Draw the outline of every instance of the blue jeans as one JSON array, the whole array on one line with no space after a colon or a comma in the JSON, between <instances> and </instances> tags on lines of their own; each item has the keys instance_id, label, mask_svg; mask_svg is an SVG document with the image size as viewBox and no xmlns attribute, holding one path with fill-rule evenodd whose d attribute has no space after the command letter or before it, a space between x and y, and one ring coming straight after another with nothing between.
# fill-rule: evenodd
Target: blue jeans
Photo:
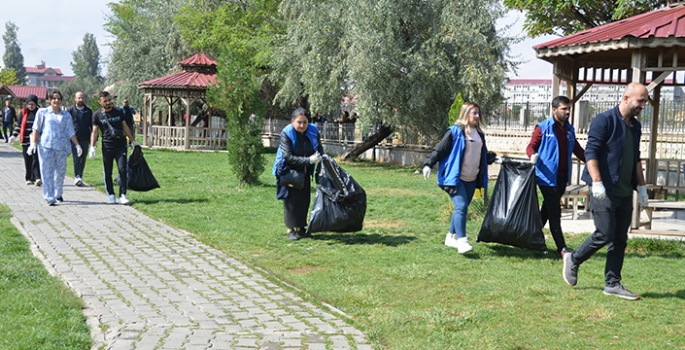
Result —
<instances>
[{"instance_id":1,"label":"blue jeans","mask_svg":"<svg viewBox=\"0 0 685 350\"><path fill-rule=\"evenodd\" d=\"M632 195L623 197L614 196L611 192L607 192L607 199L599 200L593 197L590 203L590 207L596 228L595 232L589 237L572 253L571 258L574 264L579 265L588 259L596 252L603 247L607 246L605 273L605 282L606 286L612 287L621 282L621 271L623 266L625 251L627 245L628 231L630 227L633 206L632 199Z\"/></svg>"},{"instance_id":2,"label":"blue jeans","mask_svg":"<svg viewBox=\"0 0 685 350\"><path fill-rule=\"evenodd\" d=\"M451 222L449 233L456 234L457 239L458 238L466 237L466 220L468 208L474 194L476 185L476 181L467 182L460 180L457 186L457 193L450 196L454 204L454 211Z\"/></svg>"}]
</instances>

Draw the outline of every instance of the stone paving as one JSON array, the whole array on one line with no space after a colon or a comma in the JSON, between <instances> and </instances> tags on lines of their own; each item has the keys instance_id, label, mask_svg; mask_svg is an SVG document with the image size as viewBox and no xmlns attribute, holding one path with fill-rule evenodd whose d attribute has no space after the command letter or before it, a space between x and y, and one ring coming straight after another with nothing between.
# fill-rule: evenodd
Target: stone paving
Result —
<instances>
[{"instance_id":1,"label":"stone paving","mask_svg":"<svg viewBox=\"0 0 685 350\"><path fill-rule=\"evenodd\" d=\"M64 193L65 202L49 208L42 197L42 188L25 185L23 158L18 150L0 143L0 202L10 207L14 216L13 221L28 238L35 253L52 273L57 275L83 299L94 342L93 349L272 349L352 349L367 350L372 349L366 335L341 320L344 316L329 308L322 308L277 285L228 255L199 242L187 233L154 220L127 206L106 204L106 195L92 188L74 186L71 178L65 178ZM100 159L87 161L86 166L103 166Z\"/></svg>"}]
</instances>

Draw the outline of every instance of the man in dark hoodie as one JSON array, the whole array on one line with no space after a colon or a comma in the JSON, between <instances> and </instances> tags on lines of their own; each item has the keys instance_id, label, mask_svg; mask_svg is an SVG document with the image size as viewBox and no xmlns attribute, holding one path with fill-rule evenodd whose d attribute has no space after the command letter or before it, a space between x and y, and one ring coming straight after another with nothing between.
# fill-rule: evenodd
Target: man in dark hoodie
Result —
<instances>
[{"instance_id":1,"label":"man in dark hoodie","mask_svg":"<svg viewBox=\"0 0 685 350\"><path fill-rule=\"evenodd\" d=\"M11 105L11 101L9 97L5 99L5 106L2 110L2 133L4 133L3 139L5 139L5 143L9 142L10 135L12 132L14 127L14 123L17 119L16 111Z\"/></svg>"},{"instance_id":2,"label":"man in dark hoodie","mask_svg":"<svg viewBox=\"0 0 685 350\"><path fill-rule=\"evenodd\" d=\"M84 93L79 91L75 95L74 99L75 105L71 106L68 110L72 117L74 125L75 134L82 149L86 150L90 143L90 139L92 131L92 123L93 111L85 103L86 97ZM81 156L77 155L76 147L72 143L72 156L74 165L75 183L76 186L82 186L83 182L82 178L87 156L85 151Z\"/></svg>"}]
</instances>

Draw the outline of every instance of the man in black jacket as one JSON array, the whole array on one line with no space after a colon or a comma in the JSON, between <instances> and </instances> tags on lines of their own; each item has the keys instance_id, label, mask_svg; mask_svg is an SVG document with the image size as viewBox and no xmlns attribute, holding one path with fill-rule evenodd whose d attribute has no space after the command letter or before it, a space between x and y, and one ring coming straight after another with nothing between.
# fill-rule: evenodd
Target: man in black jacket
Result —
<instances>
[{"instance_id":1,"label":"man in black jacket","mask_svg":"<svg viewBox=\"0 0 685 350\"><path fill-rule=\"evenodd\" d=\"M90 139L92 131L92 120L93 112L85 103L86 98L84 93L79 91L75 95L74 99L75 105L71 106L68 110L72 117L74 125L75 134L82 149L86 150L90 143ZM72 154L76 186L82 186L83 182L82 178L87 156L85 152L79 156L77 154L76 147L72 143Z\"/></svg>"},{"instance_id":2,"label":"man in black jacket","mask_svg":"<svg viewBox=\"0 0 685 350\"><path fill-rule=\"evenodd\" d=\"M11 106L11 101L8 97L5 100L5 106L2 110L2 131L4 134L3 138L5 139L5 143L8 143L12 132L14 128L14 123L16 122L17 118L16 110Z\"/></svg>"}]
</instances>

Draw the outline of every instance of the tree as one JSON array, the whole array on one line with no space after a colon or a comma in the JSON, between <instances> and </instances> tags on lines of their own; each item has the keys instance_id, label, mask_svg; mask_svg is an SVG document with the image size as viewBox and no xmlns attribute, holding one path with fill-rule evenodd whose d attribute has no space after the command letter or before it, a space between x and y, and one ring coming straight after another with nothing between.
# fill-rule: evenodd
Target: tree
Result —
<instances>
[{"instance_id":1,"label":"tree","mask_svg":"<svg viewBox=\"0 0 685 350\"><path fill-rule=\"evenodd\" d=\"M76 92L81 91L88 97L95 95L104 89L104 80L100 77L85 76L87 77L76 76L74 80L63 82L59 88L64 97L63 103L67 105L72 102Z\"/></svg>"},{"instance_id":2,"label":"tree","mask_svg":"<svg viewBox=\"0 0 685 350\"><path fill-rule=\"evenodd\" d=\"M83 40L83 44L78 47L76 51L72 52L73 61L71 63L72 69L77 77L85 78L86 77L100 77L100 55L96 40L93 34L89 33L85 33Z\"/></svg>"},{"instance_id":3,"label":"tree","mask_svg":"<svg viewBox=\"0 0 685 350\"><path fill-rule=\"evenodd\" d=\"M507 8L525 12L525 20L523 28L530 37L536 37L544 35L553 35L564 36L584 30L653 10L665 6L665 0L639 0L635 1L621 0L504 0L504 4Z\"/></svg>"},{"instance_id":4,"label":"tree","mask_svg":"<svg viewBox=\"0 0 685 350\"><path fill-rule=\"evenodd\" d=\"M271 71L271 60L275 37L284 32L284 24L278 11L280 0L246 0L238 2L234 2L199 0L191 0L188 6L182 9L175 18L175 22L184 39L194 48L218 58L224 45L231 45L234 51L242 57L256 75L261 78L260 97L266 107L266 117L275 117L290 114L285 110L290 106L281 108L273 103L275 95L278 90L272 81L264 79Z\"/></svg>"},{"instance_id":5,"label":"tree","mask_svg":"<svg viewBox=\"0 0 685 350\"><path fill-rule=\"evenodd\" d=\"M0 68L0 85L17 85L19 81L17 78L16 71L13 69L2 68L1 70Z\"/></svg>"},{"instance_id":6,"label":"tree","mask_svg":"<svg viewBox=\"0 0 685 350\"><path fill-rule=\"evenodd\" d=\"M139 106L143 104L143 94L137 87L138 83L171 73L178 69L176 63L192 55L188 45L182 38L173 20L179 10L188 4L189 0L123 0L116 2L110 2L108 5L111 11L104 26L107 31L115 38L111 45L112 50L107 75L109 84L117 83L117 92L119 96L125 96L130 100L131 104Z\"/></svg>"},{"instance_id":7,"label":"tree","mask_svg":"<svg viewBox=\"0 0 685 350\"><path fill-rule=\"evenodd\" d=\"M250 115L254 112L259 112L261 103L258 96L258 91L260 83L253 69L248 63L246 58L241 56L231 45L225 45L221 53L217 71L217 82L208 90L208 99L211 104L226 111L227 127L227 146L229 163L240 184L257 184L260 175L264 169L264 160L262 154L261 125L258 120L251 120Z\"/></svg>"},{"instance_id":8,"label":"tree","mask_svg":"<svg viewBox=\"0 0 685 350\"><path fill-rule=\"evenodd\" d=\"M513 67L507 56L510 39L501 37L493 24L504 12L498 1L492 0L351 0L343 3L335 0L282 0L281 13L288 22L286 34L278 38L278 47L274 52L274 79L282 85L277 97L281 103L292 102L300 96L307 96L314 109L326 111L338 110L342 95L349 90L359 96L357 107L366 125L379 121L385 126L371 141L357 146L342 157L354 156L373 146L373 142L385 138L394 129L405 135L420 135L433 139L439 138L447 125L449 109L457 93L461 92L464 100L478 102L487 113L501 101L500 91L507 70Z\"/></svg>"},{"instance_id":9,"label":"tree","mask_svg":"<svg viewBox=\"0 0 685 350\"><path fill-rule=\"evenodd\" d=\"M7 69L14 69L19 84L24 84L26 79L26 71L24 65L24 60L18 40L17 33L19 28L12 22L10 21L5 24L6 31L3 37L5 47L5 51L3 57L4 64Z\"/></svg>"}]
</instances>

